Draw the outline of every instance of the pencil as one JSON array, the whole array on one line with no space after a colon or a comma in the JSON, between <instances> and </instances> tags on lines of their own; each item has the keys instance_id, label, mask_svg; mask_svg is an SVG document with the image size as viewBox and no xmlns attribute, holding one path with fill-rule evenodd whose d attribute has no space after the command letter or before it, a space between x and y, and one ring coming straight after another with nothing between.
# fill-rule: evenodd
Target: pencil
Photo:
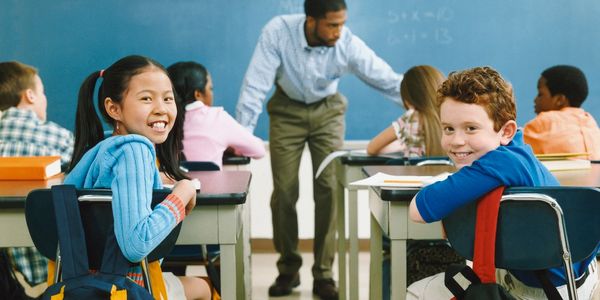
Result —
<instances>
[{"instance_id":1,"label":"pencil","mask_svg":"<svg viewBox=\"0 0 600 300\"><path fill-rule=\"evenodd\" d=\"M424 183L420 180L400 180L392 179L388 179L383 181L385 183L412 183L421 184Z\"/></svg>"}]
</instances>

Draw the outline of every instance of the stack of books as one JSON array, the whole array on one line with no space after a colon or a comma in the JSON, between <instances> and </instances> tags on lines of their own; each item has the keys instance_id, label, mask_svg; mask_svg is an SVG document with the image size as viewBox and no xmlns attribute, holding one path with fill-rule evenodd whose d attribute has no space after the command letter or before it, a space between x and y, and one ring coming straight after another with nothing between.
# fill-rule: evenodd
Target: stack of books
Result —
<instances>
[{"instance_id":1,"label":"stack of books","mask_svg":"<svg viewBox=\"0 0 600 300\"><path fill-rule=\"evenodd\" d=\"M573 170L590 169L591 167L591 163L588 159L583 159L580 157L586 157L590 154L586 153L554 153L550 154L536 154L536 156L546 167L550 172L561 171Z\"/></svg>"}]
</instances>

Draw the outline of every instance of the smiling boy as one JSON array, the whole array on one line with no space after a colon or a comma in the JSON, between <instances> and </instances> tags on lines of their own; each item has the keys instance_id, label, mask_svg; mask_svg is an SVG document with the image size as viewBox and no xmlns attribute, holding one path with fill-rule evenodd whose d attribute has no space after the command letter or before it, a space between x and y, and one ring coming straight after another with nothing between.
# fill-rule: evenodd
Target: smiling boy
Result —
<instances>
[{"instance_id":1,"label":"smiling boy","mask_svg":"<svg viewBox=\"0 0 600 300\"><path fill-rule=\"evenodd\" d=\"M459 170L447 179L423 188L410 203L409 213L412 220L418 222L432 222L440 220L467 203L477 200L499 186L555 186L559 184L555 177L536 159L530 147L523 142L523 136L516 123L516 110L514 98L510 84L504 80L498 72L488 67L479 67L451 74L438 91L441 124L443 133L441 143L443 148ZM541 285L533 272L498 269L497 274L498 282L512 295L526 299L546 299ZM453 295L444 287L444 274L441 273L414 283L408 289L407 299L449 299ZM585 276L577 292L582 299L589 299L597 283L596 268L596 261L592 258L574 264L575 276L580 279L586 273L594 276ZM550 279L564 298L567 291L565 283L564 273L561 268L549 269Z\"/></svg>"}]
</instances>

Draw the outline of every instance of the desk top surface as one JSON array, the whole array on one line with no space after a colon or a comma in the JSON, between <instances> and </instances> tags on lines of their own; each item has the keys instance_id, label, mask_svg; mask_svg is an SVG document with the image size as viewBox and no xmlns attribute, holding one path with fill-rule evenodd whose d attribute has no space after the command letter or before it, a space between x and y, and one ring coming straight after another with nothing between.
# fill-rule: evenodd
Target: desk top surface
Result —
<instances>
[{"instance_id":1,"label":"desk top surface","mask_svg":"<svg viewBox=\"0 0 600 300\"><path fill-rule=\"evenodd\" d=\"M455 168L451 166L439 165L431 165L427 166L367 166L363 168L363 173L367 176L371 176L381 172L392 175L406 175L429 176L437 175L443 172L456 172ZM593 164L591 169L564 171L552 172L563 186L577 186L600 187L600 164ZM420 188L384 189L374 189L380 196L382 200L389 201L410 201L418 192Z\"/></svg>"},{"instance_id":2,"label":"desk top surface","mask_svg":"<svg viewBox=\"0 0 600 300\"><path fill-rule=\"evenodd\" d=\"M245 202L249 187L252 174L248 171L202 171L200 172L189 172L190 177L199 179L201 183L201 190L197 195L197 205L236 204L241 204ZM41 180L37 181L14 181L0 180L0 207L23 207L25 198L31 190L48 188L53 185L61 184L65 175L59 175L45 181Z\"/></svg>"}]
</instances>

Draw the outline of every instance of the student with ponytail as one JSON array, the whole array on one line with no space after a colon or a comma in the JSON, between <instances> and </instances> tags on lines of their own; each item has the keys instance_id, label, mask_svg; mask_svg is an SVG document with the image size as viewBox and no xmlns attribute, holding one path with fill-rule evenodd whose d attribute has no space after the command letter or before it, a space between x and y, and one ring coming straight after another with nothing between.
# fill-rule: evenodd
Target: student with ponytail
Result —
<instances>
[{"instance_id":1,"label":"student with ponytail","mask_svg":"<svg viewBox=\"0 0 600 300\"><path fill-rule=\"evenodd\" d=\"M78 188L111 188L113 195L112 203L115 225L115 235L120 248L126 258L133 262L139 261L153 250L187 214L195 205L196 190L193 184L178 167L181 150L182 123L178 117L172 84L164 67L152 59L141 56L128 56L119 60L105 70L93 72L84 81L79 92L75 132L75 146L69 174L65 179L65 184L73 184ZM209 285L201 279L192 277L176 277L171 273L163 273L169 299L210 299ZM151 210L152 190L162 188L160 172L176 182L171 194ZM97 106L105 122L114 128L112 136L105 139L102 124L94 106L94 90L99 80ZM138 267L130 269L130 279L142 284L141 271Z\"/></svg>"},{"instance_id":2,"label":"student with ponytail","mask_svg":"<svg viewBox=\"0 0 600 300\"><path fill-rule=\"evenodd\" d=\"M406 110L404 114L370 141L367 147L367 152L373 156L386 151L386 147L396 140L400 145L400 150L405 157L436 156L445 155L441 147L441 127L439 119L439 111L436 99L436 91L445 79L444 75L434 67L426 65L411 67L406 73L400 85L401 97Z\"/></svg>"}]
</instances>

